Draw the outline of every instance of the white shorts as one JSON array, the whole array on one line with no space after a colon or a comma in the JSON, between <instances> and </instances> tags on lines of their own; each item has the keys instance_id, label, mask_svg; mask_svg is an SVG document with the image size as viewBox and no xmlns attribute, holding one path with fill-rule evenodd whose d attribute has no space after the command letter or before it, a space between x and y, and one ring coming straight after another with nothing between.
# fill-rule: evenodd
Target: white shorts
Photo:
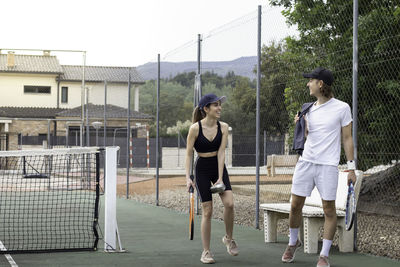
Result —
<instances>
[{"instance_id":1,"label":"white shorts","mask_svg":"<svg viewBox=\"0 0 400 267\"><path fill-rule=\"evenodd\" d=\"M298 196L306 197L310 196L313 189L316 185L322 199L328 201L332 200L336 200L336 196L338 184L338 170L337 166L316 164L306 161L300 159L296 165L293 177L291 193Z\"/></svg>"}]
</instances>

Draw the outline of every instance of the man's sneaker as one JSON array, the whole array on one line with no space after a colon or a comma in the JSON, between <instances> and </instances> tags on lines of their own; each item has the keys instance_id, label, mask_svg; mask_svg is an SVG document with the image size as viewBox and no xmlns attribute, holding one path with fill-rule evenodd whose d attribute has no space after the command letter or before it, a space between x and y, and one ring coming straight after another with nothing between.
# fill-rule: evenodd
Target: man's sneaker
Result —
<instances>
[{"instance_id":1,"label":"man's sneaker","mask_svg":"<svg viewBox=\"0 0 400 267\"><path fill-rule=\"evenodd\" d=\"M317 265L317 267L330 267L329 260L328 262L328 257L320 255L319 258Z\"/></svg>"},{"instance_id":2,"label":"man's sneaker","mask_svg":"<svg viewBox=\"0 0 400 267\"><path fill-rule=\"evenodd\" d=\"M288 245L282 257L282 262L287 263L293 262L295 256L296 250L302 246L302 244L300 240L297 240L295 245L294 246L290 246Z\"/></svg>"},{"instance_id":3,"label":"man's sneaker","mask_svg":"<svg viewBox=\"0 0 400 267\"><path fill-rule=\"evenodd\" d=\"M235 240L233 239L228 239L226 235L222 238L222 242L226 245L228 253L233 256L237 256L239 254L239 250Z\"/></svg>"},{"instance_id":4,"label":"man's sneaker","mask_svg":"<svg viewBox=\"0 0 400 267\"><path fill-rule=\"evenodd\" d=\"M200 259L202 263L206 264L210 264L215 263L215 261L213 257L213 256L209 250L205 251L203 251L201 257L201 259Z\"/></svg>"}]
</instances>

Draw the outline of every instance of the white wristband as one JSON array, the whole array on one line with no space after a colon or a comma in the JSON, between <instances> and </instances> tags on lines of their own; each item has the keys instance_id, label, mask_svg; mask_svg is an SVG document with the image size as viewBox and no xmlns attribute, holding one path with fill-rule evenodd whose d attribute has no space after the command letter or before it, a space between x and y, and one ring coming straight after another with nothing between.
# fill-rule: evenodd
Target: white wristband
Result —
<instances>
[{"instance_id":1,"label":"white wristband","mask_svg":"<svg viewBox=\"0 0 400 267\"><path fill-rule=\"evenodd\" d=\"M355 167L355 162L352 160L348 161L347 162L347 169L348 171L357 169Z\"/></svg>"}]
</instances>

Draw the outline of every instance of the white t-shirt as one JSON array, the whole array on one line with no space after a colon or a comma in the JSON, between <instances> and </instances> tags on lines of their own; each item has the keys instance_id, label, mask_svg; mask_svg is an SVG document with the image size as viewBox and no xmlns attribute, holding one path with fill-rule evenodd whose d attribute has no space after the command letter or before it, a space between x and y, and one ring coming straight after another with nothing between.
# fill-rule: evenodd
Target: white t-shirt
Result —
<instances>
[{"instance_id":1,"label":"white t-shirt","mask_svg":"<svg viewBox=\"0 0 400 267\"><path fill-rule=\"evenodd\" d=\"M308 123L308 135L304 147L302 158L302 160L308 161L316 164L331 165L338 166L340 158L341 144L341 128L348 125L352 122L352 117L349 105L346 103L331 97L331 99L324 104L316 106L315 103L306 115L306 119Z\"/></svg>"}]
</instances>

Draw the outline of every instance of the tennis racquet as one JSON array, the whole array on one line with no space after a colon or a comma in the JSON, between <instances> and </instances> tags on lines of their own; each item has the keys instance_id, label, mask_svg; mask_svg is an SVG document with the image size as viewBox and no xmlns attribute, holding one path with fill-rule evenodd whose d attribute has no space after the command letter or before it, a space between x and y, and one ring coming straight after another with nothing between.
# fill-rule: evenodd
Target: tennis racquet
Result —
<instances>
[{"instance_id":1,"label":"tennis racquet","mask_svg":"<svg viewBox=\"0 0 400 267\"><path fill-rule=\"evenodd\" d=\"M194 197L194 190L193 186L190 186L189 191L189 239L192 240L193 240L194 234ZM190 178L193 182L194 177L192 174L190 177Z\"/></svg>"},{"instance_id":2,"label":"tennis racquet","mask_svg":"<svg viewBox=\"0 0 400 267\"><path fill-rule=\"evenodd\" d=\"M348 190L348 192L346 206L346 211L345 220L346 230L349 231L352 229L353 224L356 213L356 203L355 196L354 187L352 182L351 181Z\"/></svg>"}]
</instances>

